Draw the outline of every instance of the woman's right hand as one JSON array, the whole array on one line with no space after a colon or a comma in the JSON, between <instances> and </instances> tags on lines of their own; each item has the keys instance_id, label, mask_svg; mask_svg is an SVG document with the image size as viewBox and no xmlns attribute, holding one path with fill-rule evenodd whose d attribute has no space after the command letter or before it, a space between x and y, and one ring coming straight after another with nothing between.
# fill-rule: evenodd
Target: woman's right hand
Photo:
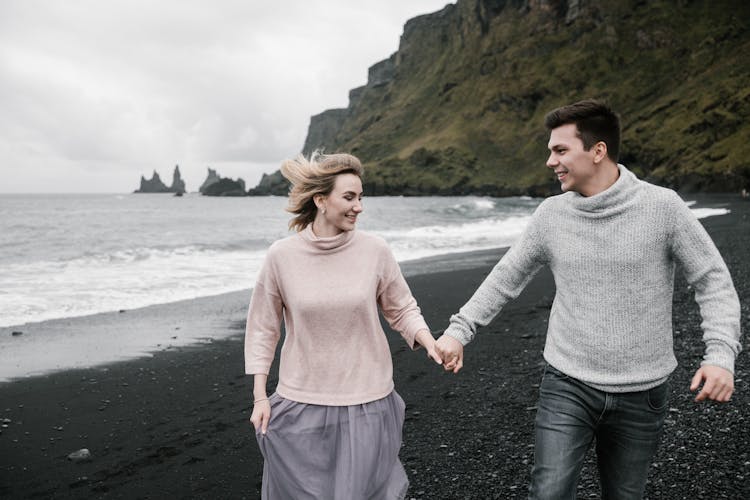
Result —
<instances>
[{"instance_id":1,"label":"woman's right hand","mask_svg":"<svg viewBox=\"0 0 750 500\"><path fill-rule=\"evenodd\" d=\"M438 364L443 364L443 360L440 353L436 348L436 342L434 338L431 333L427 330L422 329L418 331L415 337L416 342L426 349L427 353L427 356Z\"/></svg>"},{"instance_id":2,"label":"woman's right hand","mask_svg":"<svg viewBox=\"0 0 750 500\"><path fill-rule=\"evenodd\" d=\"M267 430L271 412L270 402L266 397L265 399L255 402L253 408L252 414L250 419L256 431L260 428L262 434L265 435Z\"/></svg>"}]
</instances>

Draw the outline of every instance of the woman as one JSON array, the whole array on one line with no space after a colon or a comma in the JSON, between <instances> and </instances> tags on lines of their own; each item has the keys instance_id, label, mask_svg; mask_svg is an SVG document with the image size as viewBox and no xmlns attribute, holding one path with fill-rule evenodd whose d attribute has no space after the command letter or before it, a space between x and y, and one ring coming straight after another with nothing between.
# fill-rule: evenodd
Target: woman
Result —
<instances>
[{"instance_id":1,"label":"woman","mask_svg":"<svg viewBox=\"0 0 750 500\"><path fill-rule=\"evenodd\" d=\"M281 172L292 184L287 210L296 215L289 224L298 232L271 245L255 286L249 308L245 342L246 373L254 375L254 405L251 418L264 459L262 494L263 499L399 499L404 497L409 483L399 459L405 405L393 385L391 354L378 318L378 306L391 327L402 335L411 348L425 346L428 356L440 364L433 338L387 244L381 238L355 230L356 220L362 210L362 167L358 159L348 154L320 155L314 152L309 161L302 157L282 163ZM280 334L282 317L286 333L281 353L277 391L267 397L266 382Z\"/></svg>"}]
</instances>

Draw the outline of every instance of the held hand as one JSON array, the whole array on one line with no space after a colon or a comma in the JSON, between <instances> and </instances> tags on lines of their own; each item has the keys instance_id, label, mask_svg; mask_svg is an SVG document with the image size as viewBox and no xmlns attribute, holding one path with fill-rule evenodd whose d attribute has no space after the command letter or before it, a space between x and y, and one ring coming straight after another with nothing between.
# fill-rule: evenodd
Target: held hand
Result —
<instances>
[{"instance_id":1,"label":"held hand","mask_svg":"<svg viewBox=\"0 0 750 500\"><path fill-rule=\"evenodd\" d=\"M435 347L435 343L433 340L433 343L428 347L426 347L427 354L428 358L432 359L436 364L441 365L443 364L442 358L438 352Z\"/></svg>"},{"instance_id":2,"label":"held hand","mask_svg":"<svg viewBox=\"0 0 750 500\"><path fill-rule=\"evenodd\" d=\"M696 403L706 399L710 399L719 402L728 402L734 391L734 377L731 372L721 367L710 365L702 365L696 372L692 379L690 387L690 391L696 391L703 382L702 388L695 398Z\"/></svg>"},{"instance_id":3,"label":"held hand","mask_svg":"<svg viewBox=\"0 0 750 500\"><path fill-rule=\"evenodd\" d=\"M436 342L436 349L443 360L445 371L452 371L455 375L463 366L463 345L453 337L442 335Z\"/></svg>"},{"instance_id":4,"label":"held hand","mask_svg":"<svg viewBox=\"0 0 750 500\"><path fill-rule=\"evenodd\" d=\"M434 361L438 364L442 364L443 363L442 359L435 346L435 339L433 338L431 333L426 330L420 330L416 336L416 341L425 348L428 357Z\"/></svg>"},{"instance_id":5,"label":"held hand","mask_svg":"<svg viewBox=\"0 0 750 500\"><path fill-rule=\"evenodd\" d=\"M250 419L256 431L260 428L263 435L266 434L271 413L270 403L268 399L264 399L254 403L252 414Z\"/></svg>"}]
</instances>

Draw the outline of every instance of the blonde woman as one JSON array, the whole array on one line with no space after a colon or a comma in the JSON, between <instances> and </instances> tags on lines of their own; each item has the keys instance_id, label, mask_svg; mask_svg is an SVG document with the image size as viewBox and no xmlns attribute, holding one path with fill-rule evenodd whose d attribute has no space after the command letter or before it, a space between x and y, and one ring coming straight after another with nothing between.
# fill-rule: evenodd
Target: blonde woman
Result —
<instances>
[{"instance_id":1,"label":"blonde woman","mask_svg":"<svg viewBox=\"0 0 750 500\"><path fill-rule=\"evenodd\" d=\"M410 347L424 346L429 357L441 364L433 338L387 244L381 238L354 229L362 209L362 166L356 157L346 154L321 155L314 152L309 161L301 156L283 163L280 171L292 183L287 210L295 215L289 225L298 232L271 245L256 283L249 308L245 342L246 373L254 376L254 405L251 418L264 460L262 499L399 499L405 496L409 481L399 460L405 404L393 387L391 354L378 318L378 308L393 329L399 332ZM266 381L280 335L282 318L285 325L285 338L281 353L277 389L269 398Z\"/></svg>"}]
</instances>

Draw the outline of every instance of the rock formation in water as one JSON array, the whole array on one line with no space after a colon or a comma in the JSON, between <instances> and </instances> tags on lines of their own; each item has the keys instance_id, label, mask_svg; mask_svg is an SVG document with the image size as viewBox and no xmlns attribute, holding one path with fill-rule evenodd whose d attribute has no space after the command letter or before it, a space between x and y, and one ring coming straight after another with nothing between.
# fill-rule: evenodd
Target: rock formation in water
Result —
<instances>
[{"instance_id":1,"label":"rock formation in water","mask_svg":"<svg viewBox=\"0 0 750 500\"><path fill-rule=\"evenodd\" d=\"M280 170L271 174L263 174L259 183L255 188L251 188L248 192L249 195L254 196L276 195L277 196L287 196L290 188L290 183L281 175Z\"/></svg>"},{"instance_id":2,"label":"rock formation in water","mask_svg":"<svg viewBox=\"0 0 750 500\"><path fill-rule=\"evenodd\" d=\"M437 12L410 19L405 25L397 52L370 68L366 85L350 90L348 108L328 110L312 117L303 153L322 148L327 152L348 151L360 157L365 165L365 189L368 194L428 194L547 195L560 189L545 167L547 135L542 117L553 108L585 98L606 99L622 115L623 135L620 160L642 177L676 189L706 191L737 191L750 180L750 76L745 59L750 50L750 2L722 1L713 2L646 0L459 0Z\"/></svg>"},{"instance_id":3,"label":"rock formation in water","mask_svg":"<svg viewBox=\"0 0 750 500\"><path fill-rule=\"evenodd\" d=\"M230 178L225 178L219 177L219 180L210 184L203 190L202 194L208 196L247 196L247 194L244 180L240 178L233 180Z\"/></svg>"},{"instance_id":4,"label":"rock formation in water","mask_svg":"<svg viewBox=\"0 0 750 500\"><path fill-rule=\"evenodd\" d=\"M199 189L200 194L205 194L205 190L211 185L219 181L220 179L219 175L217 174L216 170L212 169L208 166L208 173L207 177L202 184Z\"/></svg>"},{"instance_id":5,"label":"rock formation in water","mask_svg":"<svg viewBox=\"0 0 750 500\"><path fill-rule=\"evenodd\" d=\"M140 185L139 189L135 190L134 193L165 193L169 192L169 188L164 184L160 178L159 174L154 170L152 178L148 180L143 176L141 176Z\"/></svg>"},{"instance_id":6,"label":"rock formation in water","mask_svg":"<svg viewBox=\"0 0 750 500\"><path fill-rule=\"evenodd\" d=\"M208 173L207 177L199 189L200 193L207 196L246 196L247 194L244 180L240 178L233 180L229 178L222 178L215 169L208 168Z\"/></svg>"},{"instance_id":7,"label":"rock formation in water","mask_svg":"<svg viewBox=\"0 0 750 500\"><path fill-rule=\"evenodd\" d=\"M173 174L173 180L172 185L169 189L169 193L170 192L180 195L186 193L186 186L184 181L181 177L178 164L176 165Z\"/></svg>"},{"instance_id":8,"label":"rock formation in water","mask_svg":"<svg viewBox=\"0 0 750 500\"><path fill-rule=\"evenodd\" d=\"M178 164L176 165L173 174L172 186L167 187L160 178L159 174L154 170L152 178L148 180L143 176L141 176L140 185L139 189L135 190L134 193L167 193L184 194L186 190L184 181L181 177Z\"/></svg>"}]
</instances>

